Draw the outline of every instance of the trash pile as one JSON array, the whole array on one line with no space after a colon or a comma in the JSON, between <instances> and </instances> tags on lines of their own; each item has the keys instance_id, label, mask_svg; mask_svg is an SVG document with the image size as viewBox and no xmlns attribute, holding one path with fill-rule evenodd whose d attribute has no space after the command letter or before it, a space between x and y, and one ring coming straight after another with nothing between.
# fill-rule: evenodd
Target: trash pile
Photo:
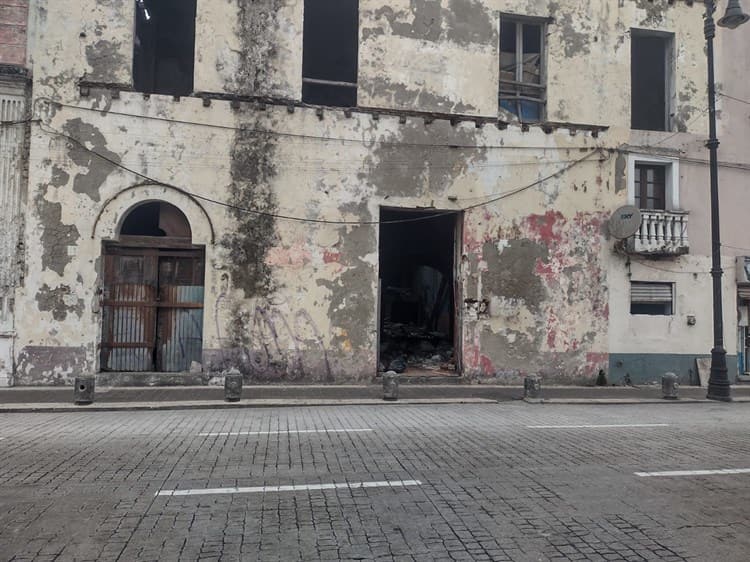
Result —
<instances>
[{"instance_id":1,"label":"trash pile","mask_svg":"<svg viewBox=\"0 0 750 562\"><path fill-rule=\"evenodd\" d=\"M429 370L454 372L456 368L453 343L446 333L431 331L416 325L385 321L381 330L380 353L380 371L391 370L401 374L411 368L422 370Z\"/></svg>"}]
</instances>

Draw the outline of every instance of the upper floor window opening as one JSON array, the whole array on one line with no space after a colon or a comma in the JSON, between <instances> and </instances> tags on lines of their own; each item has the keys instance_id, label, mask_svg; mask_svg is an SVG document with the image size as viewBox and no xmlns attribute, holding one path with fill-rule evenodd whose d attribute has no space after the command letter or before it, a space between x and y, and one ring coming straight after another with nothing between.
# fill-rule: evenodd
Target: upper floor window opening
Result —
<instances>
[{"instance_id":1,"label":"upper floor window opening","mask_svg":"<svg viewBox=\"0 0 750 562\"><path fill-rule=\"evenodd\" d=\"M305 0L304 5L303 50L303 80L302 100L306 103L344 107L352 107L357 105L357 97L359 22L359 11L358 0Z\"/></svg>"},{"instance_id":2,"label":"upper floor window opening","mask_svg":"<svg viewBox=\"0 0 750 562\"><path fill-rule=\"evenodd\" d=\"M546 100L546 89L544 77L545 25L542 21L523 18L515 18L508 16L501 16L500 29L500 70L499 101L500 107L518 116L521 121L537 122L544 119Z\"/></svg>"},{"instance_id":3,"label":"upper floor window opening","mask_svg":"<svg viewBox=\"0 0 750 562\"><path fill-rule=\"evenodd\" d=\"M136 7L133 70L134 89L139 92L172 95L188 95L192 93L193 86L195 36L196 0L134 0Z\"/></svg>"},{"instance_id":4,"label":"upper floor window opening","mask_svg":"<svg viewBox=\"0 0 750 562\"><path fill-rule=\"evenodd\" d=\"M674 78L673 68L673 34L650 32L633 29L631 35L631 129L658 131L669 131L671 127L673 82Z\"/></svg>"}]
</instances>

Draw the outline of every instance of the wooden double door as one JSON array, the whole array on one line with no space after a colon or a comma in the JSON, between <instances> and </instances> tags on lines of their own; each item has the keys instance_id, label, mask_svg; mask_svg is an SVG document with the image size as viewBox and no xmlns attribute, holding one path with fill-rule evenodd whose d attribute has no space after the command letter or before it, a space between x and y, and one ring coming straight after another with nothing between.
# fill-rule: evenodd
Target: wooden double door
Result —
<instances>
[{"instance_id":1,"label":"wooden double door","mask_svg":"<svg viewBox=\"0 0 750 562\"><path fill-rule=\"evenodd\" d=\"M189 370L193 361L201 362L202 346L205 257L203 248L149 248L106 245L103 254L102 334L100 350L101 369L107 371L149 372L177 372Z\"/></svg>"}]
</instances>

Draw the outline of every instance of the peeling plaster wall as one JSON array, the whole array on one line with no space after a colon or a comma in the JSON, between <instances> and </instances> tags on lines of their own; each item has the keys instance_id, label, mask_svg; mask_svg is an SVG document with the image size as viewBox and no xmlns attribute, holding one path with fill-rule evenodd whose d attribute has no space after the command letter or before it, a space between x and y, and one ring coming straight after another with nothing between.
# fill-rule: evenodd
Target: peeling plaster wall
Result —
<instances>
[{"instance_id":1,"label":"peeling plaster wall","mask_svg":"<svg viewBox=\"0 0 750 562\"><path fill-rule=\"evenodd\" d=\"M491 115L497 113L497 99L499 68L497 63L499 19L489 6L479 0L401 0L385 3L375 0L361 0L360 5L360 34L358 103L363 106L382 107L481 115Z\"/></svg>"},{"instance_id":2,"label":"peeling plaster wall","mask_svg":"<svg viewBox=\"0 0 750 562\"><path fill-rule=\"evenodd\" d=\"M195 88L197 92L222 92L241 95L270 96L297 100L301 99L302 79L302 44L303 0L198 0L196 21Z\"/></svg>"},{"instance_id":3,"label":"peeling plaster wall","mask_svg":"<svg viewBox=\"0 0 750 562\"><path fill-rule=\"evenodd\" d=\"M588 3L573 1L398 0L388 4L360 1L360 106L497 116L497 26L500 12L551 17L548 52L549 120L611 126L596 139L587 130L506 128L398 117L325 109L320 119L314 109L244 103L213 100L207 108L199 98L161 96L93 89L90 98L79 97L77 80L128 83L132 56L132 3L112 0L87 7L71 0L40 0L33 5L34 96L51 98L81 109L38 102L38 113L45 127L32 127L29 207L25 228L28 280L17 296L17 306L30 311L20 322L16 347L17 381L24 384L65 383L78 372L97 372L100 331L101 243L117 237L117 229L129 207L144 200L165 200L181 208L193 226L194 242L206 246L203 368L213 372L238 366L249 381L343 382L369 380L375 373L377 354L378 226L291 222L270 215L357 222L377 221L380 206L464 210L459 270L459 362L465 377L515 384L526 373L542 373L548 382L591 382L608 364L609 352L626 352L648 329L629 329L623 316L624 258L615 253L604 224L612 211L628 199L621 147L659 146L659 150L698 152L706 121L694 108L705 106L701 8L661 0ZM301 99L302 1L198 0L195 91ZM684 133L646 133L629 130L629 29L633 27L675 31L677 38L676 102ZM194 200L169 187L151 185L120 166L234 207ZM682 166L686 191L700 192L702 179ZM673 259L670 266L687 271L706 256ZM573 163L598 146L610 149L579 164ZM482 207L479 203L528 187ZM110 42L100 52L96 41ZM673 336L684 335L675 323Z\"/></svg>"}]
</instances>

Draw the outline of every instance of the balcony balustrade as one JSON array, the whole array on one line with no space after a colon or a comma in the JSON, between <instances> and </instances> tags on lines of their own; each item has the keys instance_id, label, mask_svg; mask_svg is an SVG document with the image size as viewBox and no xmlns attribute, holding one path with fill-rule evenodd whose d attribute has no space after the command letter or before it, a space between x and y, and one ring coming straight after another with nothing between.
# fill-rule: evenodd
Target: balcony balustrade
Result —
<instances>
[{"instance_id":1,"label":"balcony balustrade","mask_svg":"<svg viewBox=\"0 0 750 562\"><path fill-rule=\"evenodd\" d=\"M641 210L642 222L638 232L627 240L628 250L634 253L656 255L681 255L689 252L689 244L687 231L688 215L685 211Z\"/></svg>"}]
</instances>

